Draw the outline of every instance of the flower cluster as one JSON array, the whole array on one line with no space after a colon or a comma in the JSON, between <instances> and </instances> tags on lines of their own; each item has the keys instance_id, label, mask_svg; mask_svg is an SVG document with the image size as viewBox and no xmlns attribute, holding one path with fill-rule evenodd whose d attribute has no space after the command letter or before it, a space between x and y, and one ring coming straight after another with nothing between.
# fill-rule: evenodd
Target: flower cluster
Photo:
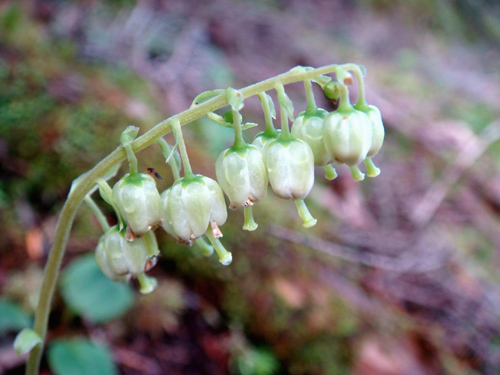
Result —
<instances>
[{"instance_id":1,"label":"flower cluster","mask_svg":"<svg viewBox=\"0 0 500 375\"><path fill-rule=\"evenodd\" d=\"M215 250L221 263L228 266L233 258L218 239L223 236L220 227L228 220L224 192L229 200L229 209L244 208L244 230L254 231L258 227L253 217L252 206L266 197L268 184L278 197L294 201L305 228L316 224L304 201L314 185L314 166L324 166L327 180L337 177L336 168L343 164L349 166L354 179L360 181L365 177L357 165L364 161L368 177L376 177L380 172L371 159L381 148L385 136L380 111L365 101L362 68L351 63L336 68L336 81L323 75L304 81L308 107L294 118L294 105L285 92L282 82L276 79L275 88L280 108L281 130L276 130L272 121L277 117L273 101L265 91L258 94L264 113L266 129L257 135L251 144L245 143L242 131L257 124L242 124L243 93L235 89L217 90L199 95L193 102L195 106L218 95L224 94L231 109L222 116L210 112L207 116L222 125L232 127L235 135L233 145L220 153L215 164L216 180L192 172L179 121L174 118L171 123L176 141L174 148L161 139L158 143L172 170L175 180L172 186L160 195L156 187L154 174L137 172L137 160L131 148L139 128L131 126L122 133L121 142L129 160L130 172L120 179L112 189L102 180L98 182L100 192L105 201L112 205L118 217L118 225L105 230L96 250L96 259L104 274L115 281L126 281L132 276L138 278L143 293L154 289L155 280L144 275L155 263L159 252L153 231L160 226L178 242L187 245L198 244L207 256ZM316 106L312 86L314 82L323 89L327 98L338 104L338 108L330 113ZM353 106L349 101L348 87L353 81L350 71L356 76L358 85L358 102ZM306 72L312 68L297 67L296 72ZM184 177L180 176L181 163L184 168ZM289 121L293 122L290 130Z\"/></svg>"}]
</instances>

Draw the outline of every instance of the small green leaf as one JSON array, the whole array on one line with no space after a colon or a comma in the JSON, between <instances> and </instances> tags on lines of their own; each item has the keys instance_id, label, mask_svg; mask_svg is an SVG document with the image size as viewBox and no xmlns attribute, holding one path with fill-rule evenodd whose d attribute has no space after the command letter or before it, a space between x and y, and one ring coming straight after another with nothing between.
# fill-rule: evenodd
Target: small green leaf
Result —
<instances>
[{"instance_id":1,"label":"small green leaf","mask_svg":"<svg viewBox=\"0 0 500 375\"><path fill-rule=\"evenodd\" d=\"M15 350L19 356L29 352L37 345L42 343L40 336L33 330L29 328L25 328L17 335L13 345Z\"/></svg>"},{"instance_id":2,"label":"small green leaf","mask_svg":"<svg viewBox=\"0 0 500 375\"><path fill-rule=\"evenodd\" d=\"M325 86L325 85L332 81L332 78L328 76L324 75L320 75L313 78L312 81L319 85L323 90Z\"/></svg>"},{"instance_id":3,"label":"small green leaf","mask_svg":"<svg viewBox=\"0 0 500 375\"><path fill-rule=\"evenodd\" d=\"M127 311L134 304L134 293L129 285L111 281L103 274L96 263L93 255L87 255L79 258L72 262L63 272L60 283L61 293L66 303L78 314L94 322L106 322L118 317Z\"/></svg>"},{"instance_id":4,"label":"small green leaf","mask_svg":"<svg viewBox=\"0 0 500 375\"><path fill-rule=\"evenodd\" d=\"M224 117L221 116L213 112L209 112L207 115L207 117L211 120L216 122L220 125L228 128L232 128L233 126L233 124L226 121L225 121Z\"/></svg>"},{"instance_id":5,"label":"small green leaf","mask_svg":"<svg viewBox=\"0 0 500 375\"><path fill-rule=\"evenodd\" d=\"M198 95L193 101L190 108L192 108L201 104L225 92L221 89L215 89L217 90L212 90L204 92Z\"/></svg>"},{"instance_id":6,"label":"small green leaf","mask_svg":"<svg viewBox=\"0 0 500 375\"><path fill-rule=\"evenodd\" d=\"M139 127L133 126L134 125L129 125L122 133L120 137L120 141L122 145L124 145L128 144L133 141L136 137L139 131Z\"/></svg>"},{"instance_id":7,"label":"small green leaf","mask_svg":"<svg viewBox=\"0 0 500 375\"><path fill-rule=\"evenodd\" d=\"M103 200L107 203L112 206L114 205L112 198L112 192L111 188L108 184L104 179L98 179L97 182L99 193Z\"/></svg>"},{"instance_id":8,"label":"small green leaf","mask_svg":"<svg viewBox=\"0 0 500 375\"><path fill-rule=\"evenodd\" d=\"M285 92L282 82L278 82L275 88L278 94L278 101L285 111L288 117L293 121L294 119L294 114L293 116L294 109L292 101L290 99Z\"/></svg>"},{"instance_id":9,"label":"small green leaf","mask_svg":"<svg viewBox=\"0 0 500 375\"><path fill-rule=\"evenodd\" d=\"M257 125L259 124L255 123L248 122L241 126L241 129L244 130L255 127L259 126Z\"/></svg>"},{"instance_id":10,"label":"small green leaf","mask_svg":"<svg viewBox=\"0 0 500 375\"><path fill-rule=\"evenodd\" d=\"M276 119L276 111L273 99L272 98L270 95L264 92L263 95L267 101L269 108L271 112L271 117L274 119ZM262 102L263 99L262 95L259 94L259 100L261 100Z\"/></svg>"},{"instance_id":11,"label":"small green leaf","mask_svg":"<svg viewBox=\"0 0 500 375\"><path fill-rule=\"evenodd\" d=\"M226 89L226 96L229 104L232 108L234 110L238 111L242 109L244 105L243 103L244 99L243 96L240 91L230 87Z\"/></svg>"},{"instance_id":12,"label":"small green leaf","mask_svg":"<svg viewBox=\"0 0 500 375\"><path fill-rule=\"evenodd\" d=\"M233 121L232 120L232 113L231 116L227 115L226 117L226 114L231 112L232 111L225 112L225 117L220 116L213 112L208 112L207 117L213 121L217 122L220 125L227 128L233 128L233 124L229 122L225 121L225 119ZM241 129L244 130L258 126L258 124L249 122L241 125Z\"/></svg>"},{"instance_id":13,"label":"small green leaf","mask_svg":"<svg viewBox=\"0 0 500 375\"><path fill-rule=\"evenodd\" d=\"M48 362L51 369L55 375L87 375L91 374L108 375L114 375L118 374L116 366L112 358L112 354L108 347L85 340L81 339L72 339L68 340L56 340L51 343L48 349Z\"/></svg>"},{"instance_id":14,"label":"small green leaf","mask_svg":"<svg viewBox=\"0 0 500 375\"><path fill-rule=\"evenodd\" d=\"M17 304L6 299L0 299L0 335L8 331L18 331L31 325L31 319L27 313Z\"/></svg>"},{"instance_id":15,"label":"small green leaf","mask_svg":"<svg viewBox=\"0 0 500 375\"><path fill-rule=\"evenodd\" d=\"M237 357L236 362L239 375L271 375L277 372L280 366L279 363L271 351L263 348L250 348L241 355Z\"/></svg>"}]
</instances>

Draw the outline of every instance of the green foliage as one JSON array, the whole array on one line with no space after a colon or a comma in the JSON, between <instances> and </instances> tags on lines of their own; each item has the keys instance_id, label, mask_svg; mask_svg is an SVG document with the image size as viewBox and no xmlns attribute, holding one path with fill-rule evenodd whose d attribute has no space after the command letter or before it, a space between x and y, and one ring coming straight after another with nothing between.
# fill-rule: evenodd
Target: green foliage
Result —
<instances>
[{"instance_id":1,"label":"green foliage","mask_svg":"<svg viewBox=\"0 0 500 375\"><path fill-rule=\"evenodd\" d=\"M48 362L55 375L113 375L118 374L117 368L112 359L112 355L110 351L107 347L84 340L80 339L73 339L69 340L58 340L54 341L49 345L48 352Z\"/></svg>"},{"instance_id":2,"label":"green foliage","mask_svg":"<svg viewBox=\"0 0 500 375\"><path fill-rule=\"evenodd\" d=\"M0 31L11 32L18 27L22 18L23 12L22 6L19 4L14 4L9 7L0 17Z\"/></svg>"},{"instance_id":3,"label":"green foliage","mask_svg":"<svg viewBox=\"0 0 500 375\"><path fill-rule=\"evenodd\" d=\"M36 333L33 329L25 328L18 334L15 340L13 345L18 355L22 355L28 353L36 346L42 343L42 340L38 333Z\"/></svg>"},{"instance_id":4,"label":"green foliage","mask_svg":"<svg viewBox=\"0 0 500 375\"><path fill-rule=\"evenodd\" d=\"M31 318L20 306L13 302L6 299L0 299L0 335L6 332L11 331L15 331L20 330L31 325Z\"/></svg>"},{"instance_id":5,"label":"green foliage","mask_svg":"<svg viewBox=\"0 0 500 375\"><path fill-rule=\"evenodd\" d=\"M94 259L94 255L87 255L79 258L72 262L65 270L62 275L60 283L61 292L65 301L75 312L83 317L96 322L107 322L120 316L126 312L134 303L134 293L129 285L110 281L101 271Z\"/></svg>"},{"instance_id":6,"label":"green foliage","mask_svg":"<svg viewBox=\"0 0 500 375\"><path fill-rule=\"evenodd\" d=\"M263 348L253 348L248 350L243 354L237 358L236 362L237 370L240 375L271 375L276 373L280 366L279 363L271 351Z\"/></svg>"}]
</instances>

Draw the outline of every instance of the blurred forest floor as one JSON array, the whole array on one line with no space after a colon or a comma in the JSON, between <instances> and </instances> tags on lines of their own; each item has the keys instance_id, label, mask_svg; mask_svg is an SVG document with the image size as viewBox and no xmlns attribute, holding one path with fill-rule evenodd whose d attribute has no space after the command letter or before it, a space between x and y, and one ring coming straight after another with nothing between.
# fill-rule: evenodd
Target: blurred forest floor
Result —
<instances>
[{"instance_id":1,"label":"blurred forest floor","mask_svg":"<svg viewBox=\"0 0 500 375\"><path fill-rule=\"evenodd\" d=\"M356 183L343 168L335 181L326 181L319 169L308 204L319 225L304 231L292 205L271 195L255 207L257 232L241 232L242 212L232 212L223 228L225 246L233 252L233 264L225 268L159 233L163 257L152 273L159 281L159 289L147 297L136 294L134 305L119 318L100 324L71 310L60 295L56 299L49 329L49 340L73 336L90 337L109 346L122 374L344 374L369 375L498 374L500 363L500 142L500 37L499 8L494 1L269 1L184 1L104 2L0 1L0 283L1 301L9 301L31 315L58 214L73 179L86 171L119 145L119 134L129 124L140 126L142 133L166 117L188 108L195 95L214 88L243 87L301 65L316 66L354 61L367 67L367 100L380 108L386 127L386 143L374 162L383 170L378 178ZM214 177L214 161L219 152L232 143L232 131L203 119L185 128L192 165L198 173ZM96 219L82 206L70 239L65 265L93 250L101 233ZM22 374L23 364L10 347L16 332L0 326L0 374ZM165 179L158 184L161 192L173 182L159 149L152 147L138 154L140 168L154 167ZM247 100L243 113L248 120L264 124L259 104L255 98ZM305 108L303 89L299 84L286 87L297 113ZM327 110L333 109L317 90L317 103ZM51 373L44 359L42 374ZM102 204L111 221L113 212Z\"/></svg>"}]
</instances>

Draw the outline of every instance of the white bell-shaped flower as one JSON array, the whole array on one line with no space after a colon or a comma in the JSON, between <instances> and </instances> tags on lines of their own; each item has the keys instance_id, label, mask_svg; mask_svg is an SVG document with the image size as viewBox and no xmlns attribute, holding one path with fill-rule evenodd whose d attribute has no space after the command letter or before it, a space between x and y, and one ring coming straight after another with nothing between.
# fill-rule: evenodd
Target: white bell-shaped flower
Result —
<instances>
[{"instance_id":1,"label":"white bell-shaped flower","mask_svg":"<svg viewBox=\"0 0 500 375\"><path fill-rule=\"evenodd\" d=\"M114 204L125 221L135 235L140 236L152 229L158 226L161 220L161 201L153 177L147 174L127 174L114 185L112 195Z\"/></svg>"},{"instance_id":2,"label":"white bell-shaped flower","mask_svg":"<svg viewBox=\"0 0 500 375\"><path fill-rule=\"evenodd\" d=\"M95 255L97 263L104 274L113 281L126 281L131 276L136 276L148 270L154 263L155 256L159 254L158 244L153 232L148 232L142 238L137 238L133 241L126 240L124 233L121 232L117 226L113 226L100 238Z\"/></svg>"},{"instance_id":3,"label":"white bell-shaped flower","mask_svg":"<svg viewBox=\"0 0 500 375\"><path fill-rule=\"evenodd\" d=\"M265 198L267 193L268 178L266 169L263 160L262 154L256 146L246 144L239 148L232 147L222 152L219 156L216 162L216 173L219 184L230 200L230 208L233 209L250 206L254 203Z\"/></svg>"},{"instance_id":4,"label":"white bell-shaped flower","mask_svg":"<svg viewBox=\"0 0 500 375\"><path fill-rule=\"evenodd\" d=\"M182 178L175 182L174 185L161 194L161 198L162 206L163 228L178 241L188 244L204 234L210 224L214 229L224 224L227 218L227 213L226 206L222 190L215 180L200 175L196 175L188 178Z\"/></svg>"}]
</instances>

